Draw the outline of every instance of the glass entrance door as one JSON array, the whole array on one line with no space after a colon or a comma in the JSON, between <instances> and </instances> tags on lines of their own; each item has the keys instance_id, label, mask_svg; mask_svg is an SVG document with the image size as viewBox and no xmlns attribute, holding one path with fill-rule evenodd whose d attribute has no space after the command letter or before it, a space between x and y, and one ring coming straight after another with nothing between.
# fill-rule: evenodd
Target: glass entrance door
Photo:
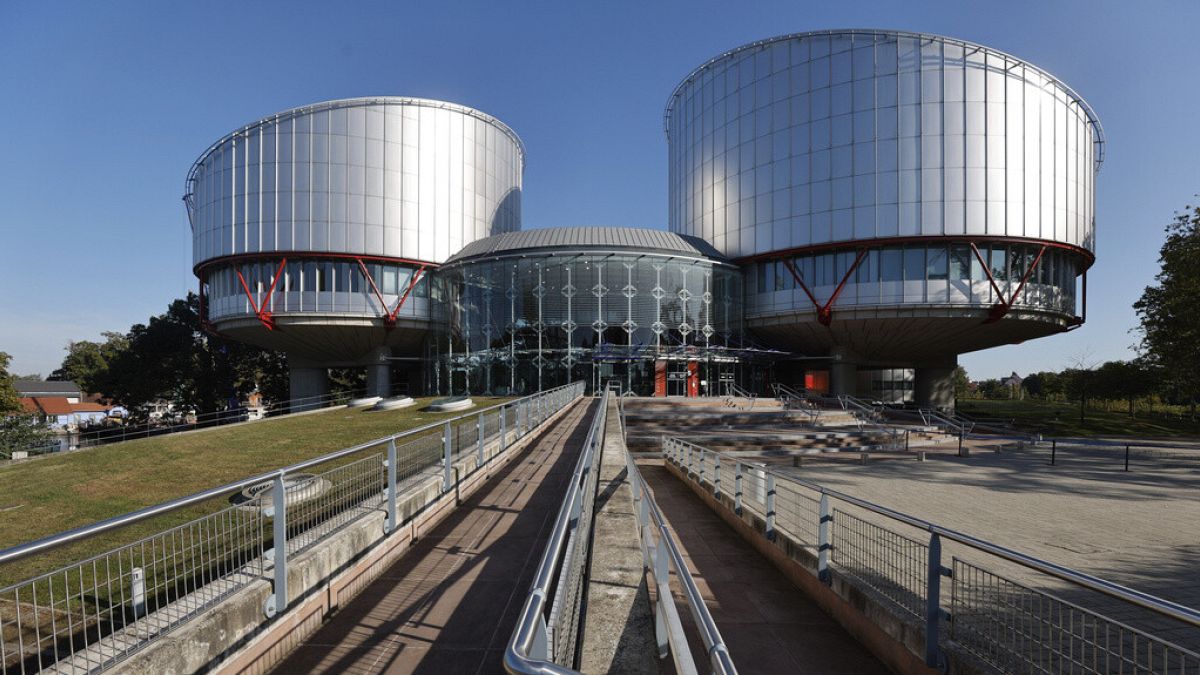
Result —
<instances>
[{"instance_id":1,"label":"glass entrance door","mask_svg":"<svg viewBox=\"0 0 1200 675\"><path fill-rule=\"evenodd\" d=\"M677 361L668 361L667 380L667 396L687 396L688 373L687 362Z\"/></svg>"}]
</instances>

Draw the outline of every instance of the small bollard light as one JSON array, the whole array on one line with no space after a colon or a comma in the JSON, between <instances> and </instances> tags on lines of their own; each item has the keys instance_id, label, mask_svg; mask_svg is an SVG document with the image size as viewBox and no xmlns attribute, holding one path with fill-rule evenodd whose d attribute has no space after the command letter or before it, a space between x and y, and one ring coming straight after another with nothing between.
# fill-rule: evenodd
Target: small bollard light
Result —
<instances>
[{"instance_id":1,"label":"small bollard light","mask_svg":"<svg viewBox=\"0 0 1200 675\"><path fill-rule=\"evenodd\" d=\"M131 573L132 589L131 606L134 618L140 618L145 615L145 577L144 570L139 567L134 567Z\"/></svg>"},{"instance_id":2,"label":"small bollard light","mask_svg":"<svg viewBox=\"0 0 1200 675\"><path fill-rule=\"evenodd\" d=\"M926 452L924 451L918 451L917 456L917 461L922 462L926 461Z\"/></svg>"}]
</instances>

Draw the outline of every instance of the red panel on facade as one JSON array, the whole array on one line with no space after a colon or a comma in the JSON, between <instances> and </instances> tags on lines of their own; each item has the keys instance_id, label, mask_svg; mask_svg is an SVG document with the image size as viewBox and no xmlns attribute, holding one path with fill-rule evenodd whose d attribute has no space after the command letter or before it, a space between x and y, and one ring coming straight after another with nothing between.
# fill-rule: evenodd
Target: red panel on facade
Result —
<instances>
[{"instance_id":1,"label":"red panel on facade","mask_svg":"<svg viewBox=\"0 0 1200 675\"><path fill-rule=\"evenodd\" d=\"M687 397L699 397L699 363L695 361L689 361L687 365Z\"/></svg>"},{"instance_id":2,"label":"red panel on facade","mask_svg":"<svg viewBox=\"0 0 1200 675\"><path fill-rule=\"evenodd\" d=\"M666 361L662 360L657 360L655 364L654 391L654 396L659 397L665 397L667 394L667 374Z\"/></svg>"},{"instance_id":3,"label":"red panel on facade","mask_svg":"<svg viewBox=\"0 0 1200 675\"><path fill-rule=\"evenodd\" d=\"M809 371L805 373L805 388L809 393L827 394L829 389L829 372L825 370L819 370L817 371Z\"/></svg>"}]
</instances>

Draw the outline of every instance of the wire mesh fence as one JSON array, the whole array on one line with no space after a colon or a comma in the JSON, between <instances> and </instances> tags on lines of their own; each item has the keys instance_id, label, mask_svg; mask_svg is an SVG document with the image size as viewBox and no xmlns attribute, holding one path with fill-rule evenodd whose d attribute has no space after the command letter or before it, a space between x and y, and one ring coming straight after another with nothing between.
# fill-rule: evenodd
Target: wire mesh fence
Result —
<instances>
[{"instance_id":1,"label":"wire mesh fence","mask_svg":"<svg viewBox=\"0 0 1200 675\"><path fill-rule=\"evenodd\" d=\"M263 575L263 553L270 539L261 510L231 506L204 517L0 590L0 672L34 672L71 663L71 670L99 668L197 614Z\"/></svg>"},{"instance_id":2,"label":"wire mesh fence","mask_svg":"<svg viewBox=\"0 0 1200 675\"><path fill-rule=\"evenodd\" d=\"M834 509L831 562L844 574L852 578L862 587L892 605L902 619L914 623L925 619L925 593L928 563L928 545L897 533L839 509Z\"/></svg>"},{"instance_id":3,"label":"wire mesh fence","mask_svg":"<svg viewBox=\"0 0 1200 675\"><path fill-rule=\"evenodd\" d=\"M992 544L812 483L764 465L738 461L728 454L716 452L677 438L663 438L664 455L689 480L713 490L708 478L718 464L722 467L720 490L734 504L767 518L762 534L772 539L780 531L803 547L818 547L817 573L826 582L824 555L828 552L828 567L849 584L870 597L902 623L926 630L926 665L943 667L942 650L948 649L1004 673L1200 673L1200 655L1167 639L1164 635L1175 637L1183 626L1200 627L1200 612ZM1013 581L988 568L951 556L951 568L943 567L940 540L944 537L989 556L997 567L1012 567L1039 574L1082 594L1104 598L1104 612L1069 602L1056 595ZM823 507L824 499L839 503L837 508ZM1160 636L1144 627L1162 625ZM1139 619L1115 620L1108 613Z\"/></svg>"},{"instance_id":4,"label":"wire mesh fence","mask_svg":"<svg viewBox=\"0 0 1200 675\"><path fill-rule=\"evenodd\" d=\"M582 482L571 507L572 520L569 525L569 533L558 577L553 592L547 624L550 653L554 662L561 664L573 664L579 643L583 605L587 591L587 563L590 558L593 518L603 431L606 422L608 397L607 392L601 399L586 438L584 451L585 471L574 479Z\"/></svg>"},{"instance_id":5,"label":"wire mesh fence","mask_svg":"<svg viewBox=\"0 0 1200 675\"><path fill-rule=\"evenodd\" d=\"M1047 593L1030 588L980 567L955 558L953 562L951 614L951 636L958 645L987 664L1008 673L1200 673L1200 655Z\"/></svg>"},{"instance_id":6,"label":"wire mesh fence","mask_svg":"<svg viewBox=\"0 0 1200 675\"><path fill-rule=\"evenodd\" d=\"M458 481L480 466L479 461L453 466L465 457L495 456L520 435L510 424L519 420L524 434L583 394L581 382L470 414L339 451L268 474L221 487L0 552L0 564L35 565L39 553L49 560L70 559L75 551L104 545L113 535L106 534L135 523L181 522L132 542L119 545L0 588L0 675L45 671L88 672L104 669L254 582L274 576L279 612L286 608L286 588L278 588L289 557L306 550L369 513L384 508L394 514L396 494L440 476ZM389 469L394 469L395 485L389 488ZM454 488L452 483L443 483L442 491ZM387 466L394 453L395 467Z\"/></svg>"}]
</instances>

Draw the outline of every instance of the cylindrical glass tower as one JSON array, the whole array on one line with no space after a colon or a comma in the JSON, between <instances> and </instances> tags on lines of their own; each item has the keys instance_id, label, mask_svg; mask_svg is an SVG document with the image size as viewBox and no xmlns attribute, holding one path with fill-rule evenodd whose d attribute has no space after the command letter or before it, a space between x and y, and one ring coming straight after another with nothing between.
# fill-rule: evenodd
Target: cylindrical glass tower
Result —
<instances>
[{"instance_id":1,"label":"cylindrical glass tower","mask_svg":"<svg viewBox=\"0 0 1200 675\"><path fill-rule=\"evenodd\" d=\"M592 388L615 379L627 390L643 394L717 394L721 381L731 382L748 354L741 336L741 274L704 242L662 231L627 228L590 227L527 231L480 240L449 260L437 273L446 297L435 309L435 323L443 333L429 343L435 368L430 372L429 388L445 392L526 393L577 380L589 381Z\"/></svg>"}]
</instances>

